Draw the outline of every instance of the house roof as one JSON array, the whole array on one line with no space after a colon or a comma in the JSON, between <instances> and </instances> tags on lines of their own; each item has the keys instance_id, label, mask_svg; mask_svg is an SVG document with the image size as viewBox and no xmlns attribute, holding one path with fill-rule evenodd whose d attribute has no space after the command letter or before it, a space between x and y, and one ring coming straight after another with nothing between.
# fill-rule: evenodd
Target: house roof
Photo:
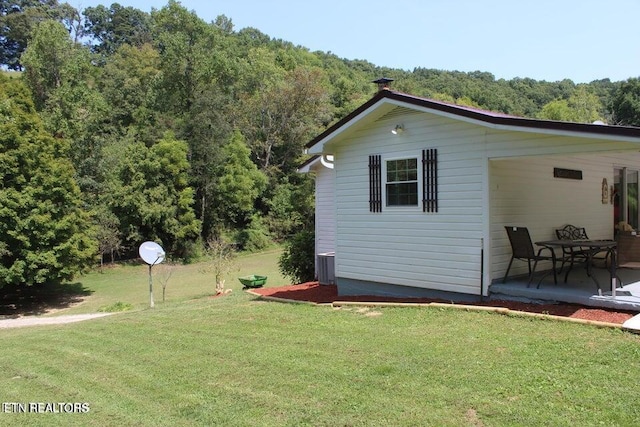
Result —
<instances>
[{"instance_id":1,"label":"house roof","mask_svg":"<svg viewBox=\"0 0 640 427\"><path fill-rule=\"evenodd\" d=\"M297 168L297 172L302 173L306 173L310 171L312 166L313 166L322 160L320 155L313 155L307 160L303 163Z\"/></svg>"},{"instance_id":2,"label":"house roof","mask_svg":"<svg viewBox=\"0 0 640 427\"><path fill-rule=\"evenodd\" d=\"M385 89L380 91L368 101L317 136L306 145L307 150L326 139L363 113L380 102L393 101L408 104L422 109L426 108L466 119L476 120L493 126L506 126L531 131L544 131L553 133L574 132L589 134L602 137L617 137L640 138L640 127L579 123L526 118L464 106L456 105Z\"/></svg>"}]
</instances>

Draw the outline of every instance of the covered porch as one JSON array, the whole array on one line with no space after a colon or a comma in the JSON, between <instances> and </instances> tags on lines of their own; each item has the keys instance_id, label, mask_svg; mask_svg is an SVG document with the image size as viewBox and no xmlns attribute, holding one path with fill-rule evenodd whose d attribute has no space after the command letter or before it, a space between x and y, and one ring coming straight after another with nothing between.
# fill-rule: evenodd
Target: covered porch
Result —
<instances>
[{"instance_id":1,"label":"covered porch","mask_svg":"<svg viewBox=\"0 0 640 427\"><path fill-rule=\"evenodd\" d=\"M619 269L617 273L625 287L612 296L610 273L601 263L592 269L593 276L600 284L602 295L593 279L586 274L586 268L575 266L564 284L564 271L559 273L557 285L553 283L553 275L547 274L537 288L538 280L551 267L550 262L541 262L531 285L527 287L527 262L515 262L506 283L501 283L513 251L504 227L516 226L528 228L533 243L557 239L554 231L568 224L586 228L590 240L612 240L616 238L615 225L624 220L638 230L640 222L639 198L640 153L636 144L629 144L630 149L620 150L621 145L611 144L614 149L595 153L580 152L583 147L575 147L575 152L553 155L534 155L507 157L489 157L489 209L488 226L490 231L491 253L488 267L491 275L486 295L493 299L518 299L532 301L553 301L640 312L640 270Z\"/></svg>"},{"instance_id":2,"label":"covered porch","mask_svg":"<svg viewBox=\"0 0 640 427\"><path fill-rule=\"evenodd\" d=\"M527 287L528 275L510 276L504 284L501 280L496 280L489 286L489 298L496 300L505 299L523 301L568 303L578 304L586 306L640 312L640 270L624 269L617 269L616 273L624 287L616 289L615 296L612 295L609 269L599 267L595 267L591 269L592 278L587 275L586 269L581 266L576 266L570 273L566 284L563 279L566 269L558 274L558 283L554 285L553 276L549 270L536 272L531 285ZM593 279L597 280L601 287L602 295L599 294L597 286Z\"/></svg>"}]
</instances>

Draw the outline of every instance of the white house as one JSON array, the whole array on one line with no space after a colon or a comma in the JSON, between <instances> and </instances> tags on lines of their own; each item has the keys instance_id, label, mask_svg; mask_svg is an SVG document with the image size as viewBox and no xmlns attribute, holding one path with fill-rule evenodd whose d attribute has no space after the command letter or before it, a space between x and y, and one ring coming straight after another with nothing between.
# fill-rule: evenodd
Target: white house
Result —
<instances>
[{"instance_id":1,"label":"white house","mask_svg":"<svg viewBox=\"0 0 640 427\"><path fill-rule=\"evenodd\" d=\"M638 174L640 170L640 128L539 120L517 117L439 102L382 88L375 96L307 144L307 152L315 156L300 169L316 173L316 253L335 253L335 280L340 295L366 295L457 297L472 299L488 294L489 285L503 276L512 254L504 226L527 226L534 241L554 238L554 229L569 223L585 227L591 238L613 238L614 224L622 219L638 227ZM512 266L510 274L526 273L525 262Z\"/></svg>"}]
</instances>

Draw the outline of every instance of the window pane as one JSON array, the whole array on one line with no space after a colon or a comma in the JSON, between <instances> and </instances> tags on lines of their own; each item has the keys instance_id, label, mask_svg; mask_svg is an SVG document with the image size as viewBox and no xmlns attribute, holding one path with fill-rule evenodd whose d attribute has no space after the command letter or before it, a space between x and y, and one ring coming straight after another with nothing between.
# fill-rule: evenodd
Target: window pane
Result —
<instances>
[{"instance_id":1,"label":"window pane","mask_svg":"<svg viewBox=\"0 0 640 427\"><path fill-rule=\"evenodd\" d=\"M386 188L387 202L387 206L414 206L418 204L418 187L417 183L400 183L398 184L387 184Z\"/></svg>"},{"instance_id":2,"label":"window pane","mask_svg":"<svg viewBox=\"0 0 640 427\"><path fill-rule=\"evenodd\" d=\"M417 181L417 159L414 158L410 159L404 159L387 161L387 182Z\"/></svg>"},{"instance_id":3,"label":"window pane","mask_svg":"<svg viewBox=\"0 0 640 427\"><path fill-rule=\"evenodd\" d=\"M387 164L387 181L389 182L398 180L396 178L396 173L397 165L395 161L388 161Z\"/></svg>"}]
</instances>

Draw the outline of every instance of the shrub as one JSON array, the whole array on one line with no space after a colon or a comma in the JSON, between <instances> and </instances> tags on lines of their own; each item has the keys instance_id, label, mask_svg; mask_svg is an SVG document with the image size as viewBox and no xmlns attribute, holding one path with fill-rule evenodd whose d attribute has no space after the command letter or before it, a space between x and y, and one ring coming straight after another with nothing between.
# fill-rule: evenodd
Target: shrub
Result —
<instances>
[{"instance_id":1,"label":"shrub","mask_svg":"<svg viewBox=\"0 0 640 427\"><path fill-rule=\"evenodd\" d=\"M298 283L302 283L314 280L315 276L315 236L313 231L302 231L297 233L285 242L285 249L279 260L279 267L281 272L286 276L291 278Z\"/></svg>"},{"instance_id":2,"label":"shrub","mask_svg":"<svg viewBox=\"0 0 640 427\"><path fill-rule=\"evenodd\" d=\"M132 309L133 307L131 304L118 301L118 302L114 303L110 305L101 307L96 311L101 312L105 312L109 313L127 311Z\"/></svg>"},{"instance_id":3,"label":"shrub","mask_svg":"<svg viewBox=\"0 0 640 427\"><path fill-rule=\"evenodd\" d=\"M245 251L254 252L262 250L266 248L272 244L272 240L268 230L259 216L255 215L252 218L251 222L247 228L238 232L236 239L240 249Z\"/></svg>"}]
</instances>

